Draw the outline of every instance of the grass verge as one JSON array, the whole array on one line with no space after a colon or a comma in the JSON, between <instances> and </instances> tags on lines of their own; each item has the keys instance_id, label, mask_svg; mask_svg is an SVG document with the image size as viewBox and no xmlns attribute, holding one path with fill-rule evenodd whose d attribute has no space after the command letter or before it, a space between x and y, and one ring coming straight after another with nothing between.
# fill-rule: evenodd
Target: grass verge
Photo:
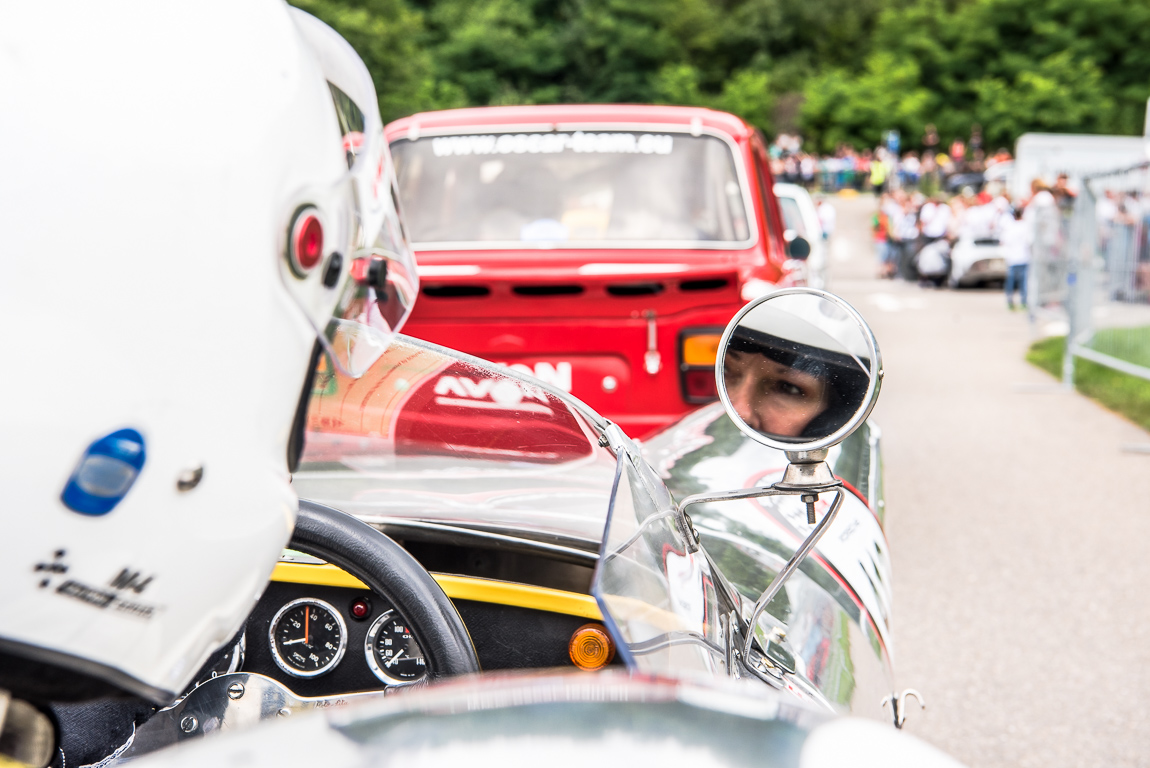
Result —
<instances>
[{"instance_id":1,"label":"grass verge","mask_svg":"<svg viewBox=\"0 0 1150 768\"><path fill-rule=\"evenodd\" d=\"M1075 361L1075 386L1078 391L1095 400L1107 408L1124 416L1150 432L1150 381L1128 375L1080 358ZM1062 364L1066 341L1064 337L1049 337L1033 344L1026 356L1027 361L1060 379L1062 375Z\"/></svg>"}]
</instances>

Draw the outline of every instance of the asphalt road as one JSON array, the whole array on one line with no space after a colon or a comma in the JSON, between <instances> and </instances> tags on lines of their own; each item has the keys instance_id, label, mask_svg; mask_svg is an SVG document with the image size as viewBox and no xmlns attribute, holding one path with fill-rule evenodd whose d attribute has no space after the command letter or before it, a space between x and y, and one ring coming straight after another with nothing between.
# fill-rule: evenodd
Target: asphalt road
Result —
<instances>
[{"instance_id":1,"label":"asphalt road","mask_svg":"<svg viewBox=\"0 0 1150 768\"><path fill-rule=\"evenodd\" d=\"M869 226L874 200L835 198L839 223L830 260L830 288L856 306L876 331L887 375L873 418L883 430L887 523L894 568L894 660L897 685L921 690L929 707L909 714L907 730L972 766L1150 766L1150 484L1150 454L1123 452L1123 444L1150 444L1150 435L1080 395L1060 391L1049 376L1026 363L1023 356L1035 333L1023 313L1009 313L1000 291L942 291L875 279Z\"/></svg>"}]
</instances>

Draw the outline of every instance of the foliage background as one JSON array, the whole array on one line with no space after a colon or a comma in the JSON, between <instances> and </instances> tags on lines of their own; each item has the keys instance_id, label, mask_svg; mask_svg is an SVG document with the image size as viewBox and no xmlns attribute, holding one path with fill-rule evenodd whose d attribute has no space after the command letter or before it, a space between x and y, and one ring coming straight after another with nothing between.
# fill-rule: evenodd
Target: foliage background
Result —
<instances>
[{"instance_id":1,"label":"foliage background","mask_svg":"<svg viewBox=\"0 0 1150 768\"><path fill-rule=\"evenodd\" d=\"M1142 0L291 0L339 30L364 58L375 80L385 121L419 111L463 106L571 102L625 102L705 105L737 113L769 133L798 130L817 148L825 152L844 142L860 147L877 145L884 130L899 128L908 147L918 146L926 123L935 123L944 143L969 136L972 123L982 125L986 148L1010 147L1020 134L1029 131L1140 134L1150 85L1150 4Z\"/></svg>"}]
</instances>

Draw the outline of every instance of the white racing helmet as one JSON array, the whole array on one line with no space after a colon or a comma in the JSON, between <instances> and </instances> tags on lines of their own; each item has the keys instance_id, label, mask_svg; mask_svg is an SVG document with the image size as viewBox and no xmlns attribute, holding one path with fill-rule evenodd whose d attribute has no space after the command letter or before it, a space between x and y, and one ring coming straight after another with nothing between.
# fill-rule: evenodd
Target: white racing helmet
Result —
<instances>
[{"instance_id":1,"label":"white racing helmet","mask_svg":"<svg viewBox=\"0 0 1150 768\"><path fill-rule=\"evenodd\" d=\"M293 528L298 503L290 485L292 455L299 452L311 375L322 348L345 374L358 375L377 359L406 317L417 292L414 262L396 209L393 172L370 75L352 49L331 28L277 0L200 0L188 4L59 2L7 8L0 34L0 225L4 250L0 297L3 412L0 418L1 529L5 546L0 572L0 688L33 700L76 700L123 691L167 704L186 687L211 654L233 638L260 594Z\"/></svg>"}]
</instances>

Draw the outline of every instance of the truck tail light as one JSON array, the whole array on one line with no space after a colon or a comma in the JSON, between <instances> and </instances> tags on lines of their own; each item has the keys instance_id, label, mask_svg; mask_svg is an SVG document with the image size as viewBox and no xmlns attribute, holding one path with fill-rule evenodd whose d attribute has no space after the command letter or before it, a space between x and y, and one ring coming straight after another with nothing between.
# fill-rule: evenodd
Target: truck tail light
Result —
<instances>
[{"instance_id":1,"label":"truck tail light","mask_svg":"<svg viewBox=\"0 0 1150 768\"><path fill-rule=\"evenodd\" d=\"M682 395L687 403L703 403L712 401L718 397L714 369L721 336L721 328L685 329L680 336L680 375Z\"/></svg>"}]
</instances>

